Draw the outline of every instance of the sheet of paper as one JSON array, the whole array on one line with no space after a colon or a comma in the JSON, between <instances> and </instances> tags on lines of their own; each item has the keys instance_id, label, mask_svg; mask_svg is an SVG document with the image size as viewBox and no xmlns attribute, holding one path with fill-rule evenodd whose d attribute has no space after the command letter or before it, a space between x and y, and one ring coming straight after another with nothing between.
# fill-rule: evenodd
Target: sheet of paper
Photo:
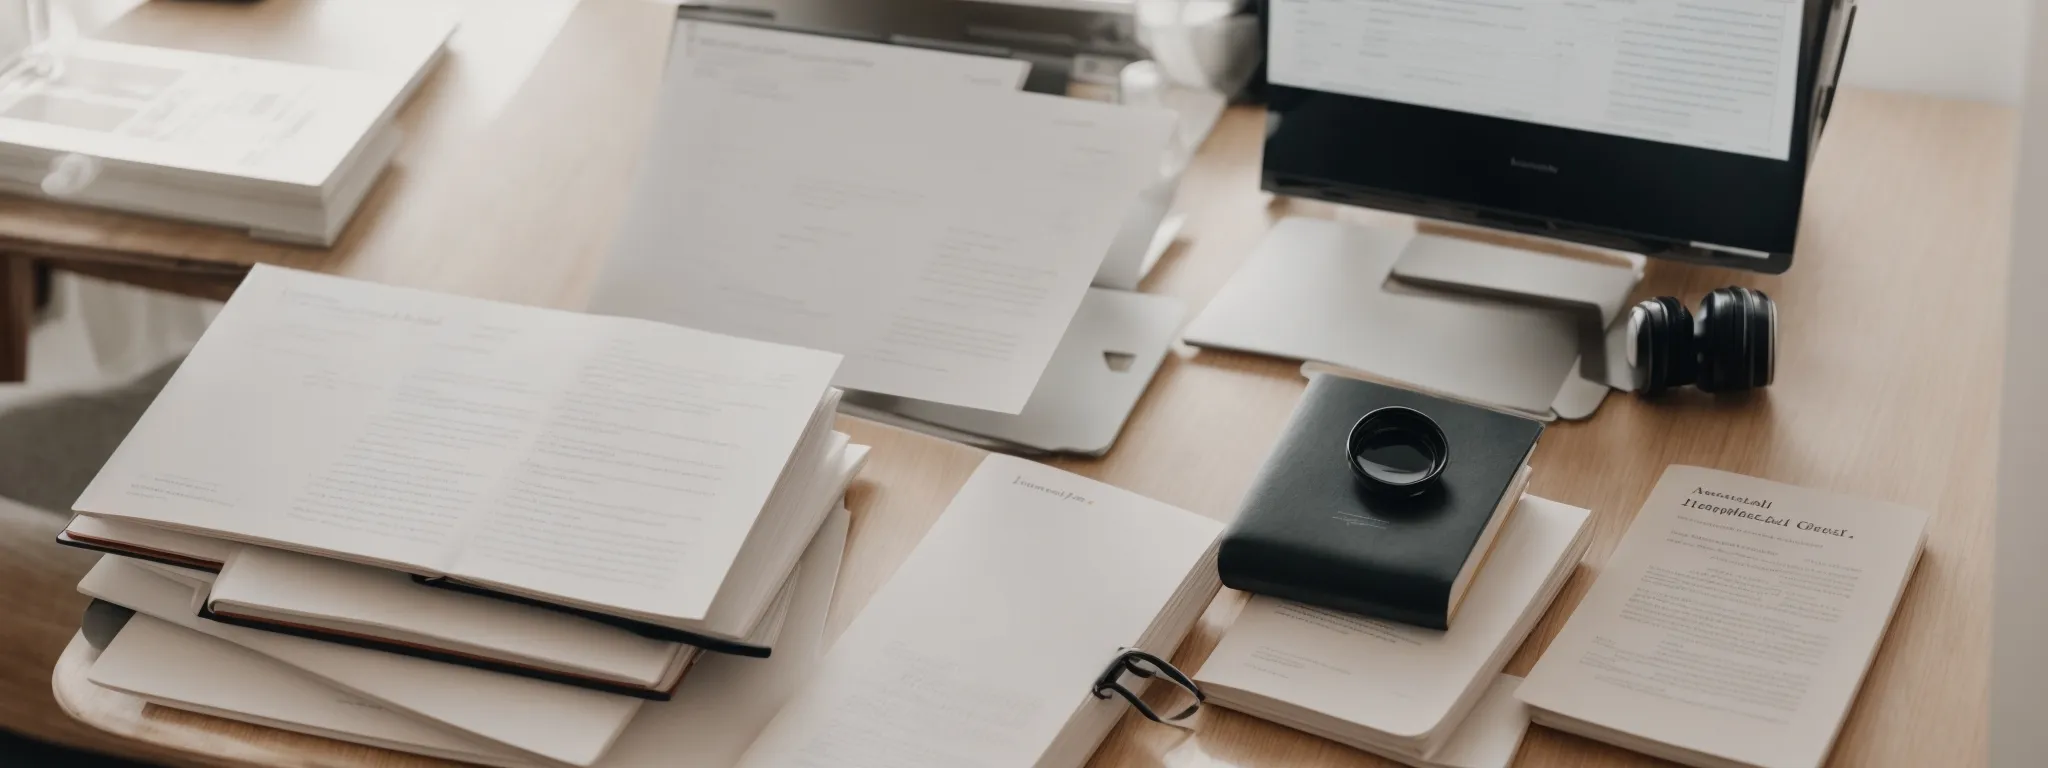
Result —
<instances>
[{"instance_id":1,"label":"sheet of paper","mask_svg":"<svg viewBox=\"0 0 2048 768\"><path fill-rule=\"evenodd\" d=\"M1550 598L1568 577L1583 550L1588 511L1529 495L1512 514L1450 630L1434 631L1322 609L1265 596L1253 596L1195 677L1200 684L1225 686L1404 739L1422 739L1451 724L1471 702L1474 687L1485 684L1531 628Z\"/></svg>"},{"instance_id":2,"label":"sheet of paper","mask_svg":"<svg viewBox=\"0 0 2048 768\"><path fill-rule=\"evenodd\" d=\"M112 556L103 558L79 585L80 592L244 647L304 671L350 693L529 754L577 766L591 766L624 729L643 700L353 647L227 625L198 618L192 604L197 594L181 585Z\"/></svg>"},{"instance_id":3,"label":"sheet of paper","mask_svg":"<svg viewBox=\"0 0 2048 768\"><path fill-rule=\"evenodd\" d=\"M664 84L663 108L629 212L589 305L594 312L635 316L736 335L843 353L848 357L834 382L843 387L1008 413L1021 411L1138 193L1154 179L1174 120L1171 113L988 88L953 88L940 95L863 80L833 87L796 77L746 79L744 85L683 71Z\"/></svg>"},{"instance_id":4,"label":"sheet of paper","mask_svg":"<svg viewBox=\"0 0 2048 768\"><path fill-rule=\"evenodd\" d=\"M988 456L911 555L857 617L819 666L738 763L742 766L865 765L917 768L1032 764L1038 762L1083 707L1100 703L1089 694L1094 681L1123 648L1134 646L1208 552L1222 527L1215 521L1048 467L1008 456Z\"/></svg>"},{"instance_id":5,"label":"sheet of paper","mask_svg":"<svg viewBox=\"0 0 2048 768\"><path fill-rule=\"evenodd\" d=\"M543 765L538 761L507 748L462 735L334 687L298 669L232 643L139 613L130 620L92 665L87 677L95 684L169 706L356 742L498 766Z\"/></svg>"},{"instance_id":6,"label":"sheet of paper","mask_svg":"<svg viewBox=\"0 0 2048 768\"><path fill-rule=\"evenodd\" d=\"M1013 91L1021 88L1030 72L1030 63L1021 59L967 54L806 33L685 19L679 22L672 40L667 76L672 81L683 77L719 80L744 89L875 87L902 89L969 87Z\"/></svg>"},{"instance_id":7,"label":"sheet of paper","mask_svg":"<svg viewBox=\"0 0 2048 768\"><path fill-rule=\"evenodd\" d=\"M1697 467L1672 465L1650 494L1597 581L1532 671L1519 696L1530 705L1626 734L1746 764L1776 768L1814 768L1824 762L1919 556L1928 516L1918 510Z\"/></svg>"},{"instance_id":8,"label":"sheet of paper","mask_svg":"<svg viewBox=\"0 0 2048 768\"><path fill-rule=\"evenodd\" d=\"M1530 724L1529 714L1515 694L1523 678L1503 674L1497 676L1472 710L1459 725L1451 739L1437 755L1424 764L1446 768L1507 768L1513 760Z\"/></svg>"},{"instance_id":9,"label":"sheet of paper","mask_svg":"<svg viewBox=\"0 0 2048 768\"><path fill-rule=\"evenodd\" d=\"M72 152L114 160L313 187L325 185L401 93L405 82L370 73L85 39L68 47L58 77L0 92L0 144L15 144L46 152Z\"/></svg>"},{"instance_id":10,"label":"sheet of paper","mask_svg":"<svg viewBox=\"0 0 2048 768\"><path fill-rule=\"evenodd\" d=\"M1802 0L1635 0L1631 2L1571 2L1560 0L1499 0L1482 3L1440 0L1274 0L1269 31L1270 80L1277 84L1783 160L1789 158L1804 7Z\"/></svg>"},{"instance_id":11,"label":"sheet of paper","mask_svg":"<svg viewBox=\"0 0 2048 768\"><path fill-rule=\"evenodd\" d=\"M178 371L77 502L77 510L325 553L403 570L473 576L594 605L686 618L701 618L826 390L838 356L644 322L540 309L259 266L248 276Z\"/></svg>"}]
</instances>

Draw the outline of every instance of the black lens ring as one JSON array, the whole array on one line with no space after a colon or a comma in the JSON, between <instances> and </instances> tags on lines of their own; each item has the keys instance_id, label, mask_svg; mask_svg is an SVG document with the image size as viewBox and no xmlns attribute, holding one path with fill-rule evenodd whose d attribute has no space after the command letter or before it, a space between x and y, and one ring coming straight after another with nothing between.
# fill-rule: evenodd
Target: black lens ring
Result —
<instances>
[{"instance_id":1,"label":"black lens ring","mask_svg":"<svg viewBox=\"0 0 2048 768\"><path fill-rule=\"evenodd\" d=\"M1409 497L1420 495L1434 487L1439 476L1449 461L1448 440L1440 426L1427 415L1410 408L1398 406L1385 406L1366 413L1350 430L1343 459L1363 487L1378 496ZM1399 435L1405 444L1415 447L1429 460L1429 467L1423 475L1413 480L1399 482L1376 476L1364 467L1359 458L1368 439L1390 433Z\"/></svg>"}]
</instances>

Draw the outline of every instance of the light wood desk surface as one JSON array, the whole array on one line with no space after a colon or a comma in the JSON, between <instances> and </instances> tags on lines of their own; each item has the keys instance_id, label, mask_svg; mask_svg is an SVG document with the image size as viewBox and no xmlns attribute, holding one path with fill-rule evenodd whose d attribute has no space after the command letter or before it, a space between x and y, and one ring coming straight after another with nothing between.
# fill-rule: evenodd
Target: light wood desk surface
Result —
<instances>
[{"instance_id":1,"label":"light wood desk surface","mask_svg":"<svg viewBox=\"0 0 2048 768\"><path fill-rule=\"evenodd\" d=\"M1652 403L1617 394L1591 422L1555 424L1537 452L1531 492L1594 510L1598 534L1585 564L1508 670L1525 674L1587 589L1664 465L1685 462L1913 505L1933 513L1928 549L1833 753L1834 766L1961 766L1984 762L1994 468L2014 116L2000 107L1850 90L1841 96L1817 161L1794 270L1774 277L1653 263L1641 293L1696 299L1710 288L1734 283L1762 288L1778 300L1782 311L1778 381L1767 393L1723 400L1687 392ZM544 305L579 306L626 193L662 55L665 11L642 0L583 0L522 91L487 130L458 142L466 160L444 160L447 171L414 179L421 211L376 211L339 256L283 258L280 262L380 280ZM1060 466L1220 519L1228 519L1304 386L1290 362L1182 348L1170 356L1115 451L1101 460L1059 461ZM1201 306L1223 285L1277 215L1324 215L1409 226L1398 218L1304 203L1268 208L1257 188L1262 118L1255 108L1228 113L1183 183L1189 229L1144 288ZM831 623L841 629L914 545L981 454L970 448L843 418L842 426L876 450L850 501L857 519ZM278 765L430 765L434 762L140 705L82 681L88 650L76 643L55 675L58 695L81 718L114 732ZM1212 709L1192 738L1127 717L1094 758L1097 766L1377 766L1391 763L1242 715ZM1517 766L1639 766L1648 758L1537 727L1522 747ZM133 254L177 251L184 260L211 254L230 262L254 251L196 249L139 234L162 224L102 232L127 220L64 212L83 228L63 249L103 237ZM1174 659L1196 670L1242 605L1242 596L1226 592Z\"/></svg>"}]
</instances>

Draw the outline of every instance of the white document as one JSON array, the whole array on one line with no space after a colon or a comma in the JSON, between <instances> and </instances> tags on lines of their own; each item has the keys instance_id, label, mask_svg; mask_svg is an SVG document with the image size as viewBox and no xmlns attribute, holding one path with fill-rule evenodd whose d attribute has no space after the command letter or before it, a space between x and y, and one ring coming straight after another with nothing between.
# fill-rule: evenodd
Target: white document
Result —
<instances>
[{"instance_id":1,"label":"white document","mask_svg":"<svg viewBox=\"0 0 2048 768\"><path fill-rule=\"evenodd\" d=\"M139 613L131 619L91 666L87 676L93 683L165 706L342 740L438 757L497 766L527 766L544 764L510 749L449 730L344 691L291 666L223 640Z\"/></svg>"},{"instance_id":2,"label":"white document","mask_svg":"<svg viewBox=\"0 0 2048 768\"><path fill-rule=\"evenodd\" d=\"M1167 656L1220 587L1214 574L1213 543L1222 526L1215 521L1048 467L1003 455L988 456L912 554L862 611L809 678L739 762L739 766L889 766L893 768L960 768L1002 765L1079 766L1128 707L1119 700L1096 700L1089 690L1122 649L1136 647Z\"/></svg>"},{"instance_id":3,"label":"white document","mask_svg":"<svg viewBox=\"0 0 2048 768\"><path fill-rule=\"evenodd\" d=\"M180 368L77 502L78 512L344 558L427 575L449 575L610 612L702 619L800 441L810 439L838 359L835 355L644 322L504 304L257 265Z\"/></svg>"},{"instance_id":4,"label":"white document","mask_svg":"<svg viewBox=\"0 0 2048 768\"><path fill-rule=\"evenodd\" d=\"M436 724L355 695L307 673L242 646L144 616L136 616L102 655L90 672L93 682L171 706L404 751L496 765L537 764L517 751L440 728ZM597 765L601 768L721 768L732 765L817 661L823 649L823 633L847 538L851 515L842 507L833 513L802 557L795 597L775 654L766 660L711 654L695 665L673 701L646 703Z\"/></svg>"},{"instance_id":5,"label":"white document","mask_svg":"<svg viewBox=\"0 0 2048 768\"><path fill-rule=\"evenodd\" d=\"M1587 510L1526 495L1507 522L1449 631L1431 630L1317 608L1266 596L1253 596L1195 677L1218 704L1309 727L1338 740L1409 758L1434 758L1538 620L1575 568L1591 537Z\"/></svg>"},{"instance_id":6,"label":"white document","mask_svg":"<svg viewBox=\"0 0 2048 768\"><path fill-rule=\"evenodd\" d=\"M371 73L84 39L68 46L58 76L22 87L0 90L0 143L43 153L77 153L109 160L320 189L336 175L405 89L406 81Z\"/></svg>"},{"instance_id":7,"label":"white document","mask_svg":"<svg viewBox=\"0 0 2048 768\"><path fill-rule=\"evenodd\" d=\"M1540 722L1691 764L1815 768L1825 761L1921 552L1928 516L1916 510L1702 468L1672 465L1646 500L1600 577L1532 671L1520 694Z\"/></svg>"},{"instance_id":8,"label":"white document","mask_svg":"<svg viewBox=\"0 0 2048 768\"><path fill-rule=\"evenodd\" d=\"M672 64L661 112L629 213L589 305L594 312L640 317L739 336L837 352L848 356L834 382L842 387L1009 413L1021 411L1140 190L1153 181L1174 119L1170 113L984 87L916 89L869 78L835 82L793 76L741 78L720 70L697 72L686 61Z\"/></svg>"},{"instance_id":9,"label":"white document","mask_svg":"<svg viewBox=\"0 0 2048 768\"><path fill-rule=\"evenodd\" d=\"M1802 0L1493 0L1275 0L1271 8L1269 80L1284 85L1782 160L1789 158L1804 7Z\"/></svg>"},{"instance_id":10,"label":"white document","mask_svg":"<svg viewBox=\"0 0 2048 768\"><path fill-rule=\"evenodd\" d=\"M967 87L1014 91L1022 87L1030 71L1030 63L1022 59L968 54L750 26L684 19L679 21L672 39L667 76L715 79L739 88L842 87L873 87L903 89Z\"/></svg>"}]
</instances>

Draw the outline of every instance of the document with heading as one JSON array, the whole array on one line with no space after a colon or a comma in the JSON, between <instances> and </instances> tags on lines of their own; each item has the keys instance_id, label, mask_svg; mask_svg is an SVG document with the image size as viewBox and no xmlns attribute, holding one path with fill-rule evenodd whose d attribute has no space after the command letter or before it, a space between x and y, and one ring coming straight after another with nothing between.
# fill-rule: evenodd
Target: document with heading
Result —
<instances>
[{"instance_id":1,"label":"document with heading","mask_svg":"<svg viewBox=\"0 0 2048 768\"><path fill-rule=\"evenodd\" d=\"M1805 5L1802 0L1489 0L1274 0L1271 7L1269 79L1277 84L1781 160L1789 158Z\"/></svg>"},{"instance_id":2,"label":"document with heading","mask_svg":"<svg viewBox=\"0 0 2048 768\"><path fill-rule=\"evenodd\" d=\"M789 462L825 407L837 355L638 321L519 306L258 265L252 270L184 363L77 501L77 512L345 559L419 574L456 576L598 610L692 620L704 617Z\"/></svg>"},{"instance_id":3,"label":"document with heading","mask_svg":"<svg viewBox=\"0 0 2048 768\"><path fill-rule=\"evenodd\" d=\"M719 80L739 89L761 89L872 87L907 89L966 87L1014 91L1022 87L1030 71L1030 63L1022 59L967 54L913 46L848 39L830 35L777 30L734 24L684 20L672 39L667 76Z\"/></svg>"},{"instance_id":4,"label":"document with heading","mask_svg":"<svg viewBox=\"0 0 2048 768\"><path fill-rule=\"evenodd\" d=\"M1598 580L1530 674L1519 695L1540 722L1691 764L1813 768L1825 761L1921 552L1928 516L1921 511L1697 467L1671 466L1646 501Z\"/></svg>"},{"instance_id":5,"label":"document with heading","mask_svg":"<svg viewBox=\"0 0 2048 768\"><path fill-rule=\"evenodd\" d=\"M639 317L727 334L841 353L847 357L833 383L842 387L1006 413L1018 413L1028 399L1132 205L1154 176L1174 119L1167 112L965 85L942 89L891 86L879 77L825 85L813 76L716 77L672 65L662 110L631 207L588 307L593 312Z\"/></svg>"}]
</instances>

